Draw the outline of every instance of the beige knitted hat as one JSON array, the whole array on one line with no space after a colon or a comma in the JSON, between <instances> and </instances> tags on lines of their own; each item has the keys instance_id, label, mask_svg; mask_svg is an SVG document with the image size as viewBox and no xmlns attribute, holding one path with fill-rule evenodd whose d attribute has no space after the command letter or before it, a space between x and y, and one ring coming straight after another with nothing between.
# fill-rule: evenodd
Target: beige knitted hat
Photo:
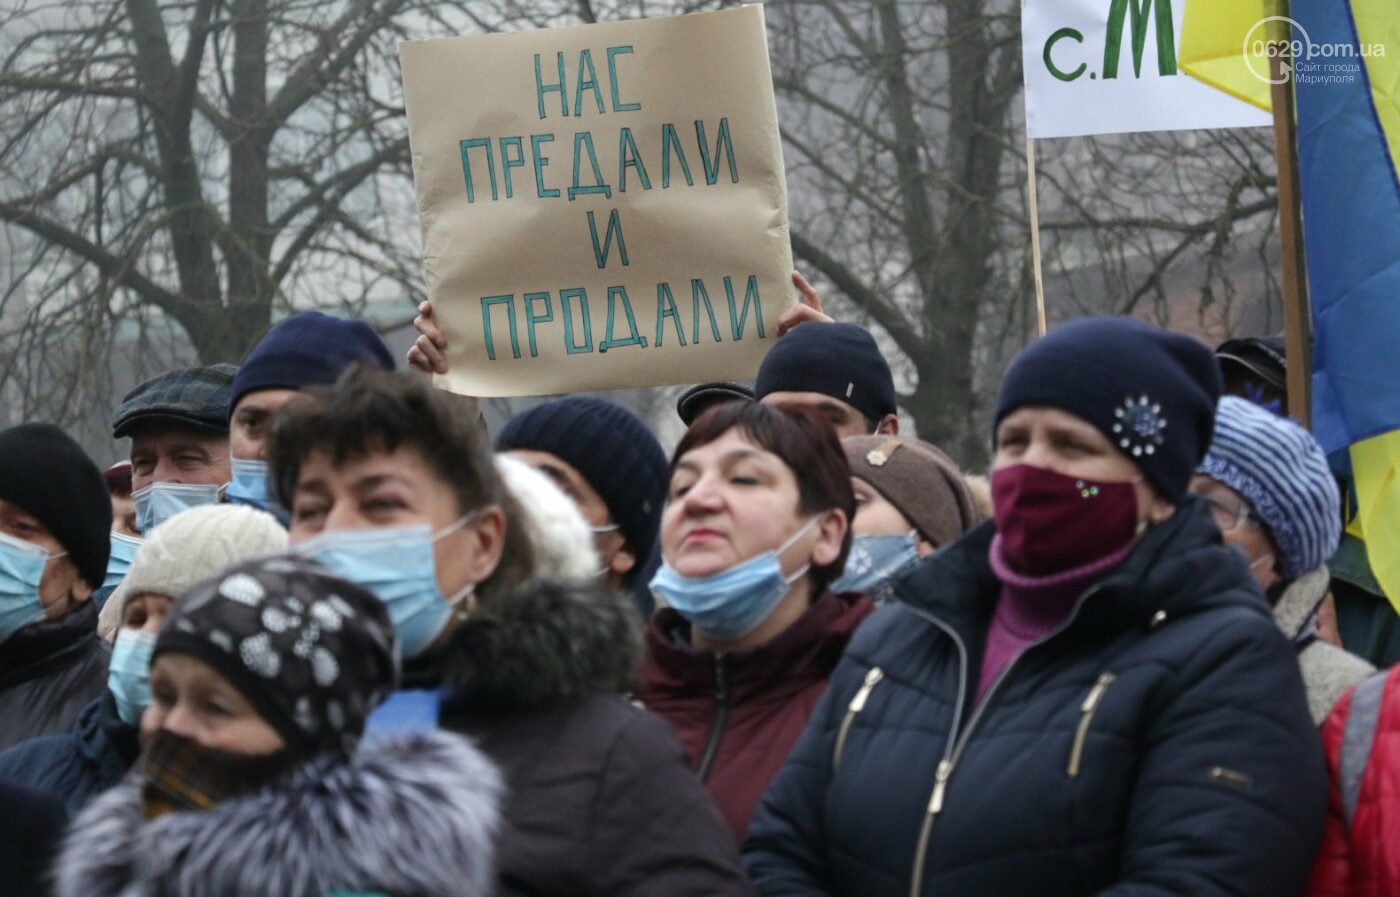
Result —
<instances>
[{"instance_id":1,"label":"beige knitted hat","mask_svg":"<svg viewBox=\"0 0 1400 897\"><path fill-rule=\"evenodd\" d=\"M271 514L244 505L214 504L198 506L184 511L164 522L145 539L137 551L127 574L103 607L99 619L98 634L111 641L120 625L129 596L152 593L178 598L193 585L238 562L285 551L288 545L288 533Z\"/></svg>"}]
</instances>

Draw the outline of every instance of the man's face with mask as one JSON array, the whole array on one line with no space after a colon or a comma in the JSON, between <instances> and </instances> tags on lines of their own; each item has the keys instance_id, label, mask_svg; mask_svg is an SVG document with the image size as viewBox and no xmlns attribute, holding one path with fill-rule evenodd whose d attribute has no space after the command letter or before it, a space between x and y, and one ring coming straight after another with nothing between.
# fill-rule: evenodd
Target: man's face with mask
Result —
<instances>
[{"instance_id":1,"label":"man's face with mask","mask_svg":"<svg viewBox=\"0 0 1400 897\"><path fill-rule=\"evenodd\" d=\"M156 482L198 485L223 485L229 481L231 474L228 435L172 421L155 420L141 423L133 430L130 457L132 468L132 491L136 492Z\"/></svg>"},{"instance_id":2,"label":"man's face with mask","mask_svg":"<svg viewBox=\"0 0 1400 897\"><path fill-rule=\"evenodd\" d=\"M88 599L92 595L93 588L81 578L71 557L65 554L66 549L36 517L11 502L0 500L0 532L15 539L29 543L48 552L50 556L39 584L39 600L44 610L46 620L61 616Z\"/></svg>"}]
</instances>

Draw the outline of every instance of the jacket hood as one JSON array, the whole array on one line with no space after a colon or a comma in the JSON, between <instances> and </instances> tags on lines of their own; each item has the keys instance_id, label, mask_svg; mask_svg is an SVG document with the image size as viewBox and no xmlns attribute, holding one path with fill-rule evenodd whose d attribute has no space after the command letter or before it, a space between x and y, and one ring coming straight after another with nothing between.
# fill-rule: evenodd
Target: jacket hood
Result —
<instances>
[{"instance_id":1,"label":"jacket hood","mask_svg":"<svg viewBox=\"0 0 1400 897\"><path fill-rule=\"evenodd\" d=\"M1167 619L1206 609L1234 606L1268 615L1268 603L1254 580L1240 551L1224 546L1205 502L1188 494L1169 519L1148 531L1121 564L1111 570L1093 587L1105 600L1087 601L1078 618L1084 626L1103 631L1115 631L1150 624L1162 614ZM895 581L896 598L910 606L953 617L990 617L1000 594L1000 584L990 568L988 554L995 531L995 523L989 520Z\"/></svg>"},{"instance_id":2,"label":"jacket hood","mask_svg":"<svg viewBox=\"0 0 1400 897\"><path fill-rule=\"evenodd\" d=\"M859 624L875 609L870 599L857 593L835 593L827 591L818 597L804 615L762 646L725 653L727 681L734 700L742 700L748 692L761 692L778 700L828 678ZM647 653L639 697L647 704L661 695L680 696L697 693L714 694L717 662L715 652L690 645L688 638L677 638L677 633L688 633L689 624L675 609L663 608L655 613L646 630Z\"/></svg>"},{"instance_id":3,"label":"jacket hood","mask_svg":"<svg viewBox=\"0 0 1400 897\"><path fill-rule=\"evenodd\" d=\"M499 711L535 707L598 693L628 693L641 653L641 620L628 596L594 583L534 581L489 599L455 631L444 653L444 683L450 689L443 708L446 713Z\"/></svg>"},{"instance_id":4,"label":"jacket hood","mask_svg":"<svg viewBox=\"0 0 1400 897\"><path fill-rule=\"evenodd\" d=\"M1295 639L1302 633L1329 589L1331 576L1328 567L1324 564L1300 576L1285 587L1273 609L1274 620L1288 638Z\"/></svg>"},{"instance_id":5,"label":"jacket hood","mask_svg":"<svg viewBox=\"0 0 1400 897\"><path fill-rule=\"evenodd\" d=\"M493 849L502 784L494 766L463 737L433 731L402 740L369 742L349 761L322 756L273 788L225 802L205 812L174 812L149 822L144 820L139 779L135 775L97 799L74 821L56 867L57 894L62 897L248 894L320 895L340 889L466 897L488 897L494 882Z\"/></svg>"}]
</instances>

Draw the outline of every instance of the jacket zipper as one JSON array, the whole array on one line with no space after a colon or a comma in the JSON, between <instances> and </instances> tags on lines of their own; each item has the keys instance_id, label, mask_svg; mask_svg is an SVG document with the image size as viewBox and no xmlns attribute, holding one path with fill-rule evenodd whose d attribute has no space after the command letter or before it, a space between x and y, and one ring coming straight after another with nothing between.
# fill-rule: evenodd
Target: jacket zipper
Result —
<instances>
[{"instance_id":1,"label":"jacket zipper","mask_svg":"<svg viewBox=\"0 0 1400 897\"><path fill-rule=\"evenodd\" d=\"M1076 778L1080 771L1083 749L1092 720L1106 691L1116 677L1112 672L1102 673L1082 703L1080 720L1074 738L1067 768L1069 778Z\"/></svg>"},{"instance_id":2,"label":"jacket zipper","mask_svg":"<svg viewBox=\"0 0 1400 897\"><path fill-rule=\"evenodd\" d=\"M697 771L702 782L706 780L716 756L720 741L723 735L728 713L730 699L726 668L725 655L715 654L716 677L715 700L715 708L710 735Z\"/></svg>"},{"instance_id":3,"label":"jacket zipper","mask_svg":"<svg viewBox=\"0 0 1400 897\"><path fill-rule=\"evenodd\" d=\"M872 667L865 676L863 684L852 699L839 729L833 756L833 773L839 769L847 737L855 718L864 708L871 693L883 678L883 671L878 667Z\"/></svg>"},{"instance_id":4,"label":"jacket zipper","mask_svg":"<svg viewBox=\"0 0 1400 897\"><path fill-rule=\"evenodd\" d=\"M960 667L958 698L955 707L956 712L944 756L937 767L934 784L921 827L911 874L909 896L920 897L928 845L935 820L942 811L948 782L964 749L988 705L1008 675L1026 651L1053 638L1071 625L1085 601L1099 589L1097 585L1089 588L1079 599L1069 617L1051 633L1024 649L1002 669L974 710L966 729L959 733L958 720L967 695L968 675L967 652L964 642L952 628L931 614L906 604L910 610L930 621L951 638L959 651Z\"/></svg>"}]
</instances>

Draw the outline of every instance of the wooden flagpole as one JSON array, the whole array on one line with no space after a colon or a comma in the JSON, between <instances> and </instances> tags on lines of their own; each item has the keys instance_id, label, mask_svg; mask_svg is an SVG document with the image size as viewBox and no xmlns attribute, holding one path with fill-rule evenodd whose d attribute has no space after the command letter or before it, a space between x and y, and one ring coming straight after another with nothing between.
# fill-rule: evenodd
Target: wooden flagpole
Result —
<instances>
[{"instance_id":1,"label":"wooden flagpole","mask_svg":"<svg viewBox=\"0 0 1400 897\"><path fill-rule=\"evenodd\" d=\"M1274 46L1279 50L1270 56L1271 100L1277 173L1277 198L1280 228L1283 302L1287 364L1287 413L1306 428L1311 428L1312 333L1303 239L1292 56L1289 52L1291 33L1275 34ZM1281 16L1288 16L1287 1L1283 0ZM1281 22L1270 22L1271 26L1287 26Z\"/></svg>"},{"instance_id":2,"label":"wooden flagpole","mask_svg":"<svg viewBox=\"0 0 1400 897\"><path fill-rule=\"evenodd\" d=\"M1034 137L1026 136L1026 151L1028 179L1028 208L1031 231L1031 246L1037 317L1037 336L1044 336L1047 331L1046 312L1042 266L1036 171L1036 150Z\"/></svg>"}]
</instances>

